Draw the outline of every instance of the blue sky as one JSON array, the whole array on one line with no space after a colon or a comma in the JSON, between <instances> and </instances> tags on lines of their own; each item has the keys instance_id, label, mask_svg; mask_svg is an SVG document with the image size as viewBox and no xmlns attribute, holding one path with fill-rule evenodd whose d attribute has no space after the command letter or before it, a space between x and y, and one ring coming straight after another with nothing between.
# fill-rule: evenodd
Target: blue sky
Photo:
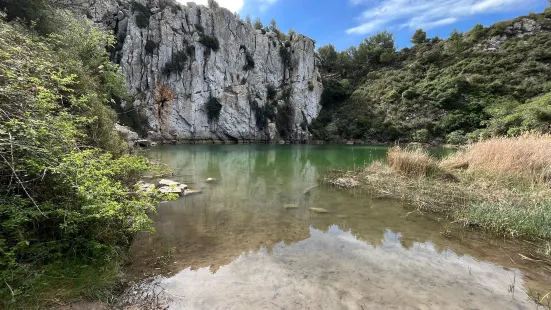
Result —
<instances>
[{"instance_id":1,"label":"blue sky","mask_svg":"<svg viewBox=\"0 0 551 310\"><path fill-rule=\"evenodd\" d=\"M454 28L465 32L478 23L488 26L496 22L535 12L541 12L549 3L545 0L218 0L220 5L238 13L243 18L249 14L253 20L258 16L266 26L272 18L277 21L279 28L285 32L291 28L316 40L318 47L332 42L340 51L352 45L358 45L364 38L383 30L394 32L398 47L410 46L409 40L416 29L421 28L428 32L429 37L439 36L445 39ZM208 0L196 0L198 4Z\"/></svg>"}]
</instances>

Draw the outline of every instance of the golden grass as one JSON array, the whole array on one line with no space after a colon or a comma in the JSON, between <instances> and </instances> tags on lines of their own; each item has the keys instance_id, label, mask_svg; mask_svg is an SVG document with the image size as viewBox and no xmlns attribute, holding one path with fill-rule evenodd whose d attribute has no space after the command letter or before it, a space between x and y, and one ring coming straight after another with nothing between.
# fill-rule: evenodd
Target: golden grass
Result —
<instances>
[{"instance_id":1,"label":"golden grass","mask_svg":"<svg viewBox=\"0 0 551 310\"><path fill-rule=\"evenodd\" d=\"M430 175L435 172L438 168L436 160L432 157L424 150L419 148L411 149L406 149L399 147L393 147L388 151L387 158L388 165L393 170L391 171L412 177L425 177Z\"/></svg>"},{"instance_id":2,"label":"golden grass","mask_svg":"<svg viewBox=\"0 0 551 310\"><path fill-rule=\"evenodd\" d=\"M324 181L328 184L332 184L331 180L344 176L358 181L363 189L376 196L402 199L419 210L446 214L455 221L484 228L502 234L512 236L520 235L546 239L551 239L551 145L551 135L544 135L527 134L516 138L497 138L473 144L464 150L440 160L435 159L423 150L394 147L389 150L386 163L376 162L360 170L327 175Z\"/></svg>"},{"instance_id":3,"label":"golden grass","mask_svg":"<svg viewBox=\"0 0 551 310\"><path fill-rule=\"evenodd\" d=\"M479 142L470 145L467 149L441 161L440 166L444 168L448 168L455 169L459 168L503 175L503 174L521 177L535 183L547 182L551 181L551 135L547 134L525 134L519 137L497 138Z\"/></svg>"}]
</instances>

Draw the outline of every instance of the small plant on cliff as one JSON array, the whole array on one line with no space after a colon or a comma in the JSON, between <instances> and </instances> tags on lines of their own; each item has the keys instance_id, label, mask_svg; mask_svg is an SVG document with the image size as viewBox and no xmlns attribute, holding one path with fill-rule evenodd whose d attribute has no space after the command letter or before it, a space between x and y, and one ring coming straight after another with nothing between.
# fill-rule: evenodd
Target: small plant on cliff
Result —
<instances>
[{"instance_id":1,"label":"small plant on cliff","mask_svg":"<svg viewBox=\"0 0 551 310\"><path fill-rule=\"evenodd\" d=\"M260 107L256 100L252 100L250 103L251 110L255 113L256 126L259 130L263 130L267 127L269 120L275 119L276 114L275 107L267 102L264 106Z\"/></svg>"},{"instance_id":2,"label":"small plant on cliff","mask_svg":"<svg viewBox=\"0 0 551 310\"><path fill-rule=\"evenodd\" d=\"M199 42L207 48L208 52L212 51L216 52L218 51L220 47L218 39L215 37L204 34L201 34Z\"/></svg>"},{"instance_id":3,"label":"small plant on cliff","mask_svg":"<svg viewBox=\"0 0 551 310\"><path fill-rule=\"evenodd\" d=\"M285 67L290 67L291 65L291 56L292 58L291 51L290 52L289 49L284 46L281 46L280 49L279 53Z\"/></svg>"},{"instance_id":4,"label":"small plant on cliff","mask_svg":"<svg viewBox=\"0 0 551 310\"><path fill-rule=\"evenodd\" d=\"M214 97L211 97L207 102L205 105L207 116L209 122L213 122L218 121L222 107L222 105L218 99Z\"/></svg>"},{"instance_id":5,"label":"small plant on cliff","mask_svg":"<svg viewBox=\"0 0 551 310\"><path fill-rule=\"evenodd\" d=\"M255 65L255 61L254 61L253 57L250 52L246 50L245 53L245 59L246 63L243 68L243 70L248 71L254 69Z\"/></svg>"},{"instance_id":6,"label":"small plant on cliff","mask_svg":"<svg viewBox=\"0 0 551 310\"><path fill-rule=\"evenodd\" d=\"M294 109L290 103L287 101L282 105L277 107L276 126L281 137L286 140L290 138L292 134L293 130L294 119L295 113Z\"/></svg>"},{"instance_id":7,"label":"small plant on cliff","mask_svg":"<svg viewBox=\"0 0 551 310\"><path fill-rule=\"evenodd\" d=\"M164 84L157 86L156 90L155 99L155 100L158 105L161 105L167 102L172 101L175 97L175 95L171 88L167 85Z\"/></svg>"},{"instance_id":8,"label":"small plant on cliff","mask_svg":"<svg viewBox=\"0 0 551 310\"><path fill-rule=\"evenodd\" d=\"M157 49L157 45L154 41L150 40L147 40L147 41L144 48L145 48L146 53L151 55L152 54L154 53L155 49Z\"/></svg>"},{"instance_id":9,"label":"small plant on cliff","mask_svg":"<svg viewBox=\"0 0 551 310\"><path fill-rule=\"evenodd\" d=\"M185 69L185 65L188 58L187 53L187 51L179 51L175 53L174 53L169 61L166 62L162 70L163 74L168 76L172 73L180 73Z\"/></svg>"},{"instance_id":10,"label":"small plant on cliff","mask_svg":"<svg viewBox=\"0 0 551 310\"><path fill-rule=\"evenodd\" d=\"M149 8L135 1L131 1L131 8L132 12L136 14L135 16L136 24L139 28L147 28L149 24L149 20L152 14Z\"/></svg>"},{"instance_id":11,"label":"small plant on cliff","mask_svg":"<svg viewBox=\"0 0 551 310\"><path fill-rule=\"evenodd\" d=\"M270 100L274 100L277 94L277 91L275 87L271 85L268 85L267 88L267 99Z\"/></svg>"}]
</instances>

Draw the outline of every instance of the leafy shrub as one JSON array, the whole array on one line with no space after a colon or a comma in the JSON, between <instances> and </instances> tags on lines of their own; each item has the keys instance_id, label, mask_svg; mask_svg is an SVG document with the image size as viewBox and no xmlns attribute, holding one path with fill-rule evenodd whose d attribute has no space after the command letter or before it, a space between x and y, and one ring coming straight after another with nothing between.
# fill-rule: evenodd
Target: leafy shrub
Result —
<instances>
[{"instance_id":1,"label":"leafy shrub","mask_svg":"<svg viewBox=\"0 0 551 310\"><path fill-rule=\"evenodd\" d=\"M313 85L312 81L308 81L308 89L309 91L313 91L315 88L314 83Z\"/></svg>"},{"instance_id":2,"label":"leafy shrub","mask_svg":"<svg viewBox=\"0 0 551 310\"><path fill-rule=\"evenodd\" d=\"M218 121L221 112L222 106L222 105L217 98L213 97L212 97L206 102L205 106L207 114L207 119L208 117L209 122L213 122Z\"/></svg>"},{"instance_id":3,"label":"leafy shrub","mask_svg":"<svg viewBox=\"0 0 551 310\"><path fill-rule=\"evenodd\" d=\"M283 46L281 46L279 52L279 54L285 67L290 67L291 65L292 56L291 51L287 48Z\"/></svg>"},{"instance_id":4,"label":"leafy shrub","mask_svg":"<svg viewBox=\"0 0 551 310\"><path fill-rule=\"evenodd\" d=\"M134 185L142 173L150 169L145 158L125 155L127 146L114 130L117 115L109 106L110 102L120 103L129 98L117 66L111 63L105 46L112 46L115 38L98 29L89 21L74 18L64 13L56 13L55 18L61 29L45 38L40 37L16 24L7 24L0 18L0 45L3 53L0 68L2 88L0 94L0 212L0 282L7 285L0 286L0 307L27 308L31 307L46 308L45 301L59 298L58 292L72 291L78 298L74 286L80 279L66 278L63 286L49 287L51 295L38 294L34 289L43 286L41 275L51 267L84 269L86 264L98 264L97 273L106 265L119 266L123 254L135 232L151 228L148 214L162 196L138 191ZM65 260L80 262L77 266L63 264ZM89 294L96 294L95 287L90 287Z\"/></svg>"},{"instance_id":5,"label":"leafy shrub","mask_svg":"<svg viewBox=\"0 0 551 310\"><path fill-rule=\"evenodd\" d=\"M276 114L275 107L268 103L261 107L259 106L257 100L250 101L250 106L255 115L256 127L260 130L264 130L267 126L269 121L275 119Z\"/></svg>"},{"instance_id":6,"label":"leafy shrub","mask_svg":"<svg viewBox=\"0 0 551 310\"><path fill-rule=\"evenodd\" d=\"M198 24L195 24L194 26L197 30L198 31L201 33L204 33L204 27L200 24L196 23Z\"/></svg>"},{"instance_id":7,"label":"leafy shrub","mask_svg":"<svg viewBox=\"0 0 551 310\"><path fill-rule=\"evenodd\" d=\"M249 51L246 51L245 54L245 59L246 63L243 68L243 70L248 71L254 69L255 65L255 62L253 57Z\"/></svg>"},{"instance_id":8,"label":"leafy shrub","mask_svg":"<svg viewBox=\"0 0 551 310\"><path fill-rule=\"evenodd\" d=\"M155 49L157 49L157 45L154 41L150 40L147 40L145 45L145 49L146 53L151 55L152 54L154 53Z\"/></svg>"},{"instance_id":9,"label":"leafy shrub","mask_svg":"<svg viewBox=\"0 0 551 310\"><path fill-rule=\"evenodd\" d=\"M276 88L274 86L270 85L268 85L267 88L267 100L274 100L276 98L277 92Z\"/></svg>"},{"instance_id":10,"label":"leafy shrub","mask_svg":"<svg viewBox=\"0 0 551 310\"><path fill-rule=\"evenodd\" d=\"M131 4L131 10L135 15L136 25L140 28L147 28L149 25L149 20L152 15L152 14L149 8L136 1L132 1Z\"/></svg>"},{"instance_id":11,"label":"leafy shrub","mask_svg":"<svg viewBox=\"0 0 551 310\"><path fill-rule=\"evenodd\" d=\"M276 120L276 127L281 137L286 140L290 139L292 134L294 130L294 122L295 112L293 106L287 101L282 105L277 107Z\"/></svg>"},{"instance_id":12,"label":"leafy shrub","mask_svg":"<svg viewBox=\"0 0 551 310\"><path fill-rule=\"evenodd\" d=\"M206 47L209 52L212 51L216 52L218 51L220 47L218 39L215 37L203 34L201 34L199 42Z\"/></svg>"},{"instance_id":13,"label":"leafy shrub","mask_svg":"<svg viewBox=\"0 0 551 310\"><path fill-rule=\"evenodd\" d=\"M181 73L185 68L186 62L188 58L187 53L186 51L179 51L175 53L174 53L169 61L167 61L163 67L162 72L163 74L168 76L169 75L173 73Z\"/></svg>"}]
</instances>

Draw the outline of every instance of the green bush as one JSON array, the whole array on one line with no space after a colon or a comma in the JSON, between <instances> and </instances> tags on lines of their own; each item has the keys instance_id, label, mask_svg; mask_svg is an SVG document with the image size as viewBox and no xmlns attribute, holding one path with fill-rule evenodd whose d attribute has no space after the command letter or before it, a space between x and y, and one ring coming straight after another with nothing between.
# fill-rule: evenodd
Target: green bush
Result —
<instances>
[{"instance_id":1,"label":"green bush","mask_svg":"<svg viewBox=\"0 0 551 310\"><path fill-rule=\"evenodd\" d=\"M75 287L80 278L66 278L62 284L41 276L54 269L63 269L59 274L77 274L75 269L84 270L87 264L94 265L98 273L106 266L119 266L134 232L150 228L148 215L162 196L155 193L151 195L137 191L134 185L142 173L151 169L144 158L126 155L127 145L114 130L116 114L109 106L110 102L121 102L129 99L117 66L111 63L105 46L112 46L115 41L110 35L99 30L90 22L76 19L64 13L56 13L55 19L60 29L47 37L41 37L17 24L9 24L0 19L0 44L3 48L0 64L0 163L0 274L0 308L27 308L31 307L46 308L45 302L63 296L80 297ZM106 285L90 285L88 292L93 295L95 289L105 289ZM82 265L65 264L68 260Z\"/></svg>"},{"instance_id":2,"label":"green bush","mask_svg":"<svg viewBox=\"0 0 551 310\"><path fill-rule=\"evenodd\" d=\"M285 67L287 68L291 67L292 54L290 50L284 46L281 46L279 52L279 54Z\"/></svg>"},{"instance_id":3,"label":"green bush","mask_svg":"<svg viewBox=\"0 0 551 310\"><path fill-rule=\"evenodd\" d=\"M256 123L256 127L260 130L264 130L267 126L269 121L275 119L276 114L275 107L268 103L261 107L257 104L259 103L255 100L250 101L250 106L255 116Z\"/></svg>"},{"instance_id":4,"label":"green bush","mask_svg":"<svg viewBox=\"0 0 551 310\"><path fill-rule=\"evenodd\" d=\"M220 47L218 39L215 37L204 34L201 34L199 42L206 47L209 52L212 51L216 52L218 51Z\"/></svg>"},{"instance_id":5,"label":"green bush","mask_svg":"<svg viewBox=\"0 0 551 310\"><path fill-rule=\"evenodd\" d=\"M185 69L187 58L188 60L187 51L178 51L172 55L170 60L166 62L162 69L162 73L167 76L173 73L180 73Z\"/></svg>"},{"instance_id":6,"label":"green bush","mask_svg":"<svg viewBox=\"0 0 551 310\"><path fill-rule=\"evenodd\" d=\"M245 53L245 59L246 63L243 68L243 70L248 71L254 69L255 65L255 62L253 57L250 53L250 52L246 50Z\"/></svg>"},{"instance_id":7,"label":"green bush","mask_svg":"<svg viewBox=\"0 0 551 310\"><path fill-rule=\"evenodd\" d=\"M276 88L272 85L268 85L267 88L267 100L270 101L275 99L277 94L277 92Z\"/></svg>"},{"instance_id":8,"label":"green bush","mask_svg":"<svg viewBox=\"0 0 551 310\"><path fill-rule=\"evenodd\" d=\"M209 122L214 122L218 121L221 112L222 106L222 105L218 99L214 97L212 97L206 102L205 106L207 115Z\"/></svg>"},{"instance_id":9,"label":"green bush","mask_svg":"<svg viewBox=\"0 0 551 310\"><path fill-rule=\"evenodd\" d=\"M152 54L154 53L155 49L157 49L157 45L154 41L150 40L147 40L144 48L145 48L146 53L151 55Z\"/></svg>"},{"instance_id":10,"label":"green bush","mask_svg":"<svg viewBox=\"0 0 551 310\"><path fill-rule=\"evenodd\" d=\"M276 127L281 137L286 140L290 139L294 130L294 120L295 112L293 107L287 100L284 104L277 107L276 120Z\"/></svg>"},{"instance_id":11,"label":"green bush","mask_svg":"<svg viewBox=\"0 0 551 310\"><path fill-rule=\"evenodd\" d=\"M135 1L131 1L131 10L135 15L136 25L140 28L147 28L149 25L149 20L152 15L152 14L149 8Z\"/></svg>"}]
</instances>

